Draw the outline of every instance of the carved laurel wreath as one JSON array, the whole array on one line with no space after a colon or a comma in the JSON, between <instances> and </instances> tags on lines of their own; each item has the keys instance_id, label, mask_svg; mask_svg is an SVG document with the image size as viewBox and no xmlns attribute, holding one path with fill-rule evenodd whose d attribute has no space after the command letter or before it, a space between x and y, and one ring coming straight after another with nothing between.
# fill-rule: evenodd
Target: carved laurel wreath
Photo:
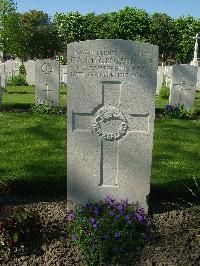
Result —
<instances>
[{"instance_id":1,"label":"carved laurel wreath","mask_svg":"<svg viewBox=\"0 0 200 266\"><path fill-rule=\"evenodd\" d=\"M97 115L93 124L94 132L98 135L104 139L111 141L120 139L121 138L127 133L128 127L128 123L126 118L122 112L120 112L120 110L112 106L105 106L98 110ZM101 127L101 123L104 123L111 120L121 120L122 122L117 131L108 133L107 132L103 132Z\"/></svg>"}]
</instances>

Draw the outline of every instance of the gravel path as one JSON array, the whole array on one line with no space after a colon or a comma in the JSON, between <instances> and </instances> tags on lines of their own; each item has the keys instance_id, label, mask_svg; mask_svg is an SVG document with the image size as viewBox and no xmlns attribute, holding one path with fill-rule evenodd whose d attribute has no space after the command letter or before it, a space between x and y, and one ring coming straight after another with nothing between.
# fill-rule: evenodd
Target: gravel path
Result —
<instances>
[{"instance_id":1,"label":"gravel path","mask_svg":"<svg viewBox=\"0 0 200 266\"><path fill-rule=\"evenodd\" d=\"M156 231L153 233L149 243L142 249L138 251L137 257L130 255L130 262L128 265L144 266L143 265L151 266L155 265L162 266L166 265L173 266L173 265L188 266L192 265L196 266L200 265L200 236L200 232L190 230L200 228L200 211L195 208L188 208L184 210L174 211L158 214L153 214L152 219L156 227ZM49 228L44 241L38 245L37 250L34 250L28 254L22 256L5 258L0 258L0 265L6 265L10 266L17 265L23 266L36 265L59 265L57 266L65 265L72 266L83 265L81 256L77 249L74 248L71 242L66 236L64 218L66 214L66 201L64 197L51 198L51 199L43 197L35 199L31 197L24 198L20 197L5 196L0 198L0 206L24 206L26 209L37 210L44 219L45 221L45 225Z\"/></svg>"}]
</instances>

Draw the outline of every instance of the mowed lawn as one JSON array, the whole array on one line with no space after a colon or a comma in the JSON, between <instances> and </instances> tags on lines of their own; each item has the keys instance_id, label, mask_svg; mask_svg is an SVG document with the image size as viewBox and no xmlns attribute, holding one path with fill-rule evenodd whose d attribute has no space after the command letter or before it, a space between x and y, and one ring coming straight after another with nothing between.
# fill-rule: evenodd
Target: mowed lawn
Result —
<instances>
[{"instance_id":1,"label":"mowed lawn","mask_svg":"<svg viewBox=\"0 0 200 266\"><path fill-rule=\"evenodd\" d=\"M36 183L44 184L47 186L59 184L65 188L67 171L66 166L66 115L46 115L32 114L28 112L22 113L0 112L0 121L0 180L11 183L26 183L32 186L33 190ZM155 121L152 173L151 180L151 188L153 193L159 193L177 196L181 192L188 191L185 185L190 186L194 186L193 178L199 179L200 175L200 141L199 137L200 127L200 120L171 120L158 118ZM11 104L21 104L26 100L26 104L30 104L30 99L34 100L34 90L33 93L21 93L12 93L4 95L4 103ZM199 99L196 100L196 109L199 109ZM67 97L64 92L62 98ZM20 92L24 89L20 88ZM200 96L198 92L197 98Z\"/></svg>"},{"instance_id":2,"label":"mowed lawn","mask_svg":"<svg viewBox=\"0 0 200 266\"><path fill-rule=\"evenodd\" d=\"M7 93L4 93L3 96L3 105L6 106L11 106L17 108L30 108L31 105L34 104L35 100L35 87L31 86L7 86L6 89L7 89ZM67 95L67 90L65 86L61 86L63 87L60 87L60 103L61 107L66 107Z\"/></svg>"},{"instance_id":3,"label":"mowed lawn","mask_svg":"<svg viewBox=\"0 0 200 266\"><path fill-rule=\"evenodd\" d=\"M66 116L50 115L34 115L36 114L26 113L0 113L0 128L1 126L0 141L1 146L0 153L0 173L1 181L28 184L40 183L48 185L49 184L66 184Z\"/></svg>"}]
</instances>

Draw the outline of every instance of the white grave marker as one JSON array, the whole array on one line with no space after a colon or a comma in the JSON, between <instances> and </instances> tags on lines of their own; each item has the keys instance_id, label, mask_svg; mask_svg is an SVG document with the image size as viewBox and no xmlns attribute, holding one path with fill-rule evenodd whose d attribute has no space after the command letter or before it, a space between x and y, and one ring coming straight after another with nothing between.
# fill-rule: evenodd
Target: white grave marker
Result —
<instances>
[{"instance_id":1,"label":"white grave marker","mask_svg":"<svg viewBox=\"0 0 200 266\"><path fill-rule=\"evenodd\" d=\"M59 71L59 62L54 60L37 60L35 63L35 84L36 102L43 103L45 102L51 104L55 106L59 106L60 98L60 91L59 84L60 86Z\"/></svg>"},{"instance_id":2,"label":"white grave marker","mask_svg":"<svg viewBox=\"0 0 200 266\"><path fill-rule=\"evenodd\" d=\"M172 78L170 86L170 91L169 104L172 105L176 105L181 104L179 105L184 105L187 110L191 109L192 108L194 104L196 87L197 79L197 69L199 69L195 66L190 65L186 65L182 64L184 65L176 65L172 66Z\"/></svg>"},{"instance_id":3,"label":"white grave marker","mask_svg":"<svg viewBox=\"0 0 200 266\"><path fill-rule=\"evenodd\" d=\"M152 154L152 149L155 107L156 85L157 81L158 47L153 45L125 40L94 40L68 44L68 136L67 140L68 144L68 168L67 184L68 202L82 203L88 199L95 201L105 198L108 194L119 200L125 197L129 197L130 201L137 203L147 210L147 200L150 190L150 181Z\"/></svg>"}]
</instances>

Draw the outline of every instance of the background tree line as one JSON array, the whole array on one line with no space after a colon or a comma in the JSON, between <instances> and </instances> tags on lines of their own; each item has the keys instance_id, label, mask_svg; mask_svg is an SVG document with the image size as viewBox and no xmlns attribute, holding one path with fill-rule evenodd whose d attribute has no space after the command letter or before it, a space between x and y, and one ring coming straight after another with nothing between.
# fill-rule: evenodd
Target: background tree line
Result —
<instances>
[{"instance_id":1,"label":"background tree line","mask_svg":"<svg viewBox=\"0 0 200 266\"><path fill-rule=\"evenodd\" d=\"M41 11L33 10L22 14L17 12L17 8L12 0L0 0L0 28L1 48L5 54L15 55L24 61L28 58L48 58L53 56L60 52L66 52L66 48L68 43L76 41L82 41L90 39L112 38L127 39L151 43L159 46L160 57L164 60L172 58L178 62L187 63L191 61L193 57L194 42L193 38L200 30L200 20L190 16L182 17L175 19L163 13L154 13L152 16L142 9L127 7L120 11L98 15L91 13L83 15L78 12L71 12L66 14L58 13L51 19L48 14Z\"/></svg>"}]
</instances>

